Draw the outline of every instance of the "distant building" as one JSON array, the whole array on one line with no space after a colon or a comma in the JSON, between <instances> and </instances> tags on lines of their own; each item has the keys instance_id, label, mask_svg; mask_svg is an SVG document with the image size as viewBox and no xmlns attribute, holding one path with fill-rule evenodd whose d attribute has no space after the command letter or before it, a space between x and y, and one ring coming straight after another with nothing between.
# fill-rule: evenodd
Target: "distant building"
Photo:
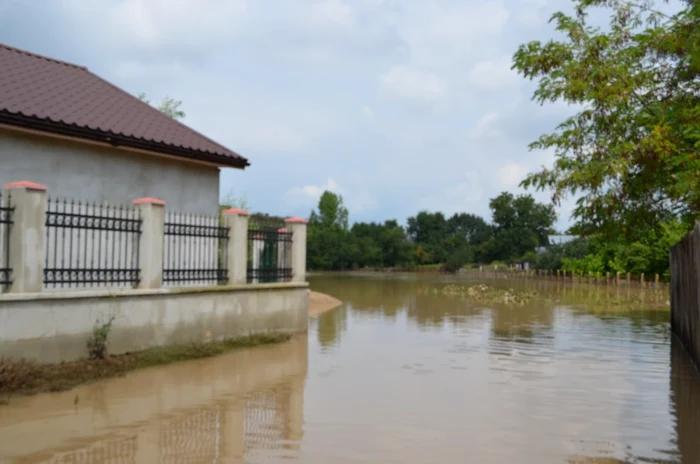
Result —
<instances>
[{"instance_id":1,"label":"distant building","mask_svg":"<svg viewBox=\"0 0 700 464\"><path fill-rule=\"evenodd\" d=\"M134 198L154 197L164 200L174 212L217 214L219 199L219 171L222 166L243 169L250 164L245 158L168 116L82 67L0 44L0 185L11 181L29 180L46 185L52 196L130 204Z\"/></svg>"}]
</instances>

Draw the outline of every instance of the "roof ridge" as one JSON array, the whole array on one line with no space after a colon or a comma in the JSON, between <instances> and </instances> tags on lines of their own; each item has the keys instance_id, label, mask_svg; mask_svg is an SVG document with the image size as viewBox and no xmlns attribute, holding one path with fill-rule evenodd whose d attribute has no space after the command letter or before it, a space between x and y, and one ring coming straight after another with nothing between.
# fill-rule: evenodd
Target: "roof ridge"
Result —
<instances>
[{"instance_id":1,"label":"roof ridge","mask_svg":"<svg viewBox=\"0 0 700 464\"><path fill-rule=\"evenodd\" d=\"M85 70L90 74L120 92L135 100L149 108L149 110L154 111L157 115L168 118L186 130L195 134L218 146L225 151L240 157L243 156L232 150L227 148L219 142L216 141L180 121L165 114L157 108L144 101L109 81L90 71L86 68Z\"/></svg>"},{"instance_id":2,"label":"roof ridge","mask_svg":"<svg viewBox=\"0 0 700 464\"><path fill-rule=\"evenodd\" d=\"M0 48L4 48L11 51L18 53L24 54L29 56L42 59L51 62L63 65L77 69L88 71L88 67L78 65L46 56L31 52L8 45L0 42Z\"/></svg>"}]
</instances>

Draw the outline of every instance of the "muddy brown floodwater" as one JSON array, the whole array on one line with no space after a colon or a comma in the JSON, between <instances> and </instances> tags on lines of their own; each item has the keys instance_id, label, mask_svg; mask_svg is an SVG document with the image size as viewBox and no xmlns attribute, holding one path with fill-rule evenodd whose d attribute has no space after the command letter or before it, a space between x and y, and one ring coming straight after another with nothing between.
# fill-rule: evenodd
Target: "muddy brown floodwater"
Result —
<instances>
[{"instance_id":1,"label":"muddy brown floodwater","mask_svg":"<svg viewBox=\"0 0 700 464\"><path fill-rule=\"evenodd\" d=\"M669 335L667 295L650 291L640 294L623 289L531 282L521 289L537 291L538 296L522 306L470 302L459 295L445 295L441 290L446 284L472 284L457 277L389 274L313 275L312 289L338 297L344 305L310 320L309 333L284 344L238 351L219 357L146 370L61 393L11 399L9 405L0 407L0 463L103 463L279 463L291 460L307 463L436 463L441 462L508 463L700 463L700 377ZM511 282L491 281L491 285L519 286Z\"/></svg>"}]
</instances>

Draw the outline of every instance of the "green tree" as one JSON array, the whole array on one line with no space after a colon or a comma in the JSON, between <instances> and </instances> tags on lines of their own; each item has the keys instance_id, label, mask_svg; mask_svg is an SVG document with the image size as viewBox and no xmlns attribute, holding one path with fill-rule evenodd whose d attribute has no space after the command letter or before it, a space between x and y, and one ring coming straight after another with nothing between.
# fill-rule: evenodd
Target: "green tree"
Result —
<instances>
[{"instance_id":1,"label":"green tree","mask_svg":"<svg viewBox=\"0 0 700 464\"><path fill-rule=\"evenodd\" d=\"M413 252L413 259L415 263L420 265L424 264L428 262L429 257L427 253L423 248L423 246L419 244L415 248Z\"/></svg>"},{"instance_id":2,"label":"green tree","mask_svg":"<svg viewBox=\"0 0 700 464\"><path fill-rule=\"evenodd\" d=\"M313 219L319 223L323 227L329 227L336 226L343 230L348 230L348 211L344 206L342 196L326 190L320 197L318 205L318 214L312 213Z\"/></svg>"},{"instance_id":3,"label":"green tree","mask_svg":"<svg viewBox=\"0 0 700 464\"><path fill-rule=\"evenodd\" d=\"M184 111L180 109L181 104L182 106L182 101L176 100L168 96L166 96L156 108L163 113L170 117L174 119L183 119L186 115ZM150 102L147 98L146 94L142 92L136 96L142 101L150 105Z\"/></svg>"},{"instance_id":4,"label":"green tree","mask_svg":"<svg viewBox=\"0 0 700 464\"><path fill-rule=\"evenodd\" d=\"M523 182L522 186L553 190L554 202L568 195L582 194L573 213L578 222L578 231L587 233L600 232L611 238L621 233L629 240L637 240L640 231L657 228L660 223L679 218L687 227L700 213L700 40L700 1L679 2L680 12L669 14L659 11L661 2L652 0L575 0L575 14L555 13L552 19L565 38L544 43L536 41L522 45L514 56L514 68L527 78L539 80L534 99L540 103L563 102L577 106L580 111L560 124L554 132L543 135L531 145L532 149L553 150L556 156L554 166L529 175ZM600 6L610 11L610 24L604 28L592 26L588 13Z\"/></svg>"},{"instance_id":5,"label":"green tree","mask_svg":"<svg viewBox=\"0 0 700 464\"><path fill-rule=\"evenodd\" d=\"M372 267L393 267L405 265L411 261L411 246L403 229L396 220L387 220L383 224L375 223L358 223L354 224L351 230L354 237L358 239L367 254L363 256L361 267L369 266Z\"/></svg>"},{"instance_id":6,"label":"green tree","mask_svg":"<svg viewBox=\"0 0 700 464\"><path fill-rule=\"evenodd\" d=\"M499 260L508 261L521 258L525 253L533 251L539 246L548 245L548 237L553 231L552 226L557 217L552 205L537 203L531 195L523 195L515 196L509 192L504 192L490 200L489 205L492 211L494 230L493 238L486 243L489 261Z\"/></svg>"},{"instance_id":7,"label":"green tree","mask_svg":"<svg viewBox=\"0 0 700 464\"><path fill-rule=\"evenodd\" d=\"M233 208L239 208L245 210L249 210L250 206L246 195L244 194L239 197L235 196L231 189L220 201L220 210L228 209Z\"/></svg>"},{"instance_id":8,"label":"green tree","mask_svg":"<svg viewBox=\"0 0 700 464\"><path fill-rule=\"evenodd\" d=\"M422 245L429 258L431 263L444 263L448 255L444 247L444 240L449 236L449 229L447 221L441 212L432 213L425 211L421 211L416 216L408 218L407 223L408 224L407 231L409 239L414 243Z\"/></svg>"},{"instance_id":9,"label":"green tree","mask_svg":"<svg viewBox=\"0 0 700 464\"><path fill-rule=\"evenodd\" d=\"M489 239L493 233L493 228L482 218L473 214L463 213L458 213L449 218L447 222L451 234L463 236L472 247L477 247Z\"/></svg>"},{"instance_id":10,"label":"green tree","mask_svg":"<svg viewBox=\"0 0 700 464\"><path fill-rule=\"evenodd\" d=\"M578 238L562 244L550 244L545 251L537 256L536 268L553 271L558 270L562 268L564 258L569 258L580 259L585 257L591 252L591 248L587 239L583 238Z\"/></svg>"},{"instance_id":11,"label":"green tree","mask_svg":"<svg viewBox=\"0 0 700 464\"><path fill-rule=\"evenodd\" d=\"M309 222L307 240L307 264L310 269L340 270L354 267L359 260L361 248L348 229L348 213L343 204L342 197L334 193L326 191L321 195L318 205L318 211L312 211Z\"/></svg>"}]
</instances>

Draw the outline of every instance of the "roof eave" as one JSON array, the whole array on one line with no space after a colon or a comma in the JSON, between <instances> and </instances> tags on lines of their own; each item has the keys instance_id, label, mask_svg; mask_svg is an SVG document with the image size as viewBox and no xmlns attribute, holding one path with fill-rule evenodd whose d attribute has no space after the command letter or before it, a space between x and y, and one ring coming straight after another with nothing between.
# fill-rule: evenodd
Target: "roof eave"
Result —
<instances>
[{"instance_id":1,"label":"roof eave","mask_svg":"<svg viewBox=\"0 0 700 464\"><path fill-rule=\"evenodd\" d=\"M249 161L242 157L236 158L154 142L88 128L83 128L76 126L39 118L30 117L23 115L0 110L0 124L4 124L83 139L105 143L116 147L120 146L159 153L194 160L203 161L216 164L220 167L229 167L243 169L251 165Z\"/></svg>"}]
</instances>

